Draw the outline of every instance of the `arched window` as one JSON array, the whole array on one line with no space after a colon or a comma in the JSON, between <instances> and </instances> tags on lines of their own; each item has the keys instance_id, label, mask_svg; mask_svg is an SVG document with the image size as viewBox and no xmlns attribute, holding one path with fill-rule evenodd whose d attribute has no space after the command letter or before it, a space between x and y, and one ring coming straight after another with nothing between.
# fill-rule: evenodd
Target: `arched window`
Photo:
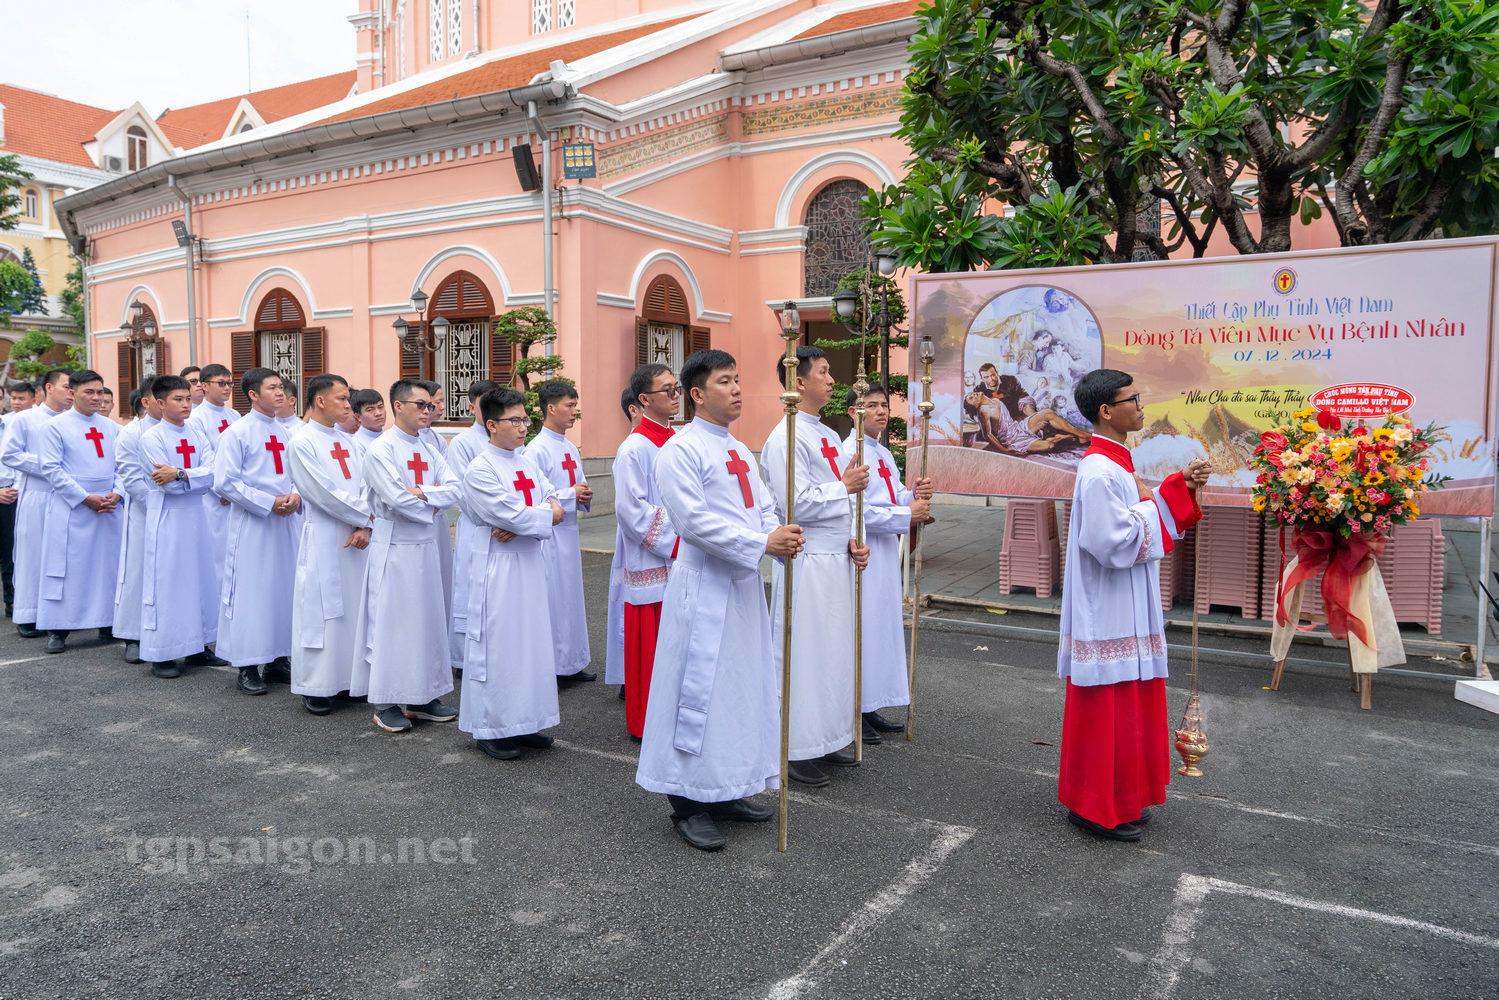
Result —
<instances>
[{"instance_id":1,"label":"arched window","mask_svg":"<svg viewBox=\"0 0 1499 1000\"><path fill-rule=\"evenodd\" d=\"M146 131L139 126L130 126L126 131L127 161L128 170L133 171L145 168L148 164L148 141Z\"/></svg>"},{"instance_id":2,"label":"arched window","mask_svg":"<svg viewBox=\"0 0 1499 1000\"><path fill-rule=\"evenodd\" d=\"M710 335L708 329L690 327L691 316L683 290L674 278L663 274L652 280L647 287L640 316L636 319L636 365L660 363L668 366L674 373L679 372L687 356L710 347Z\"/></svg>"},{"instance_id":3,"label":"arched window","mask_svg":"<svg viewBox=\"0 0 1499 1000\"><path fill-rule=\"evenodd\" d=\"M444 388L445 408L438 420L461 420L468 414L468 389L477 380L491 380L501 385L509 385L513 374L512 347L508 339L496 335L494 299L483 282L471 272L459 270L443 279L429 298L427 311L420 325L412 324L401 346L400 373L402 378L420 378L438 382ZM441 316L449 325L442 343L432 350L431 324Z\"/></svg>"},{"instance_id":4,"label":"arched window","mask_svg":"<svg viewBox=\"0 0 1499 1000\"><path fill-rule=\"evenodd\" d=\"M831 182L820 190L808 203L804 221L807 230L804 255L804 295L809 298L831 296L843 276L866 265L871 246L865 222L860 211L860 204L869 188L857 180L845 179Z\"/></svg>"},{"instance_id":5,"label":"arched window","mask_svg":"<svg viewBox=\"0 0 1499 1000\"><path fill-rule=\"evenodd\" d=\"M35 220L39 218L39 193L34 189L27 188L24 194L24 216L29 219Z\"/></svg>"},{"instance_id":6,"label":"arched window","mask_svg":"<svg viewBox=\"0 0 1499 1000\"><path fill-rule=\"evenodd\" d=\"M140 313L123 327L125 338L117 345L117 374L118 404L122 414L128 407L129 395L146 377L171 372L168 342L163 337L158 319L150 306L142 301Z\"/></svg>"},{"instance_id":7,"label":"arched window","mask_svg":"<svg viewBox=\"0 0 1499 1000\"><path fill-rule=\"evenodd\" d=\"M18 264L22 263L22 257L6 246L0 246L0 262L10 261Z\"/></svg>"},{"instance_id":8,"label":"arched window","mask_svg":"<svg viewBox=\"0 0 1499 1000\"><path fill-rule=\"evenodd\" d=\"M231 334L231 364L234 380L234 407L241 412L247 412L251 404L240 388L240 379L250 368L265 367L275 371L286 385L297 387L299 414L305 402L302 391L307 381L327 370L325 354L325 329L308 327L305 311L295 296L284 288L277 287L265 294L253 314L254 330Z\"/></svg>"}]
</instances>

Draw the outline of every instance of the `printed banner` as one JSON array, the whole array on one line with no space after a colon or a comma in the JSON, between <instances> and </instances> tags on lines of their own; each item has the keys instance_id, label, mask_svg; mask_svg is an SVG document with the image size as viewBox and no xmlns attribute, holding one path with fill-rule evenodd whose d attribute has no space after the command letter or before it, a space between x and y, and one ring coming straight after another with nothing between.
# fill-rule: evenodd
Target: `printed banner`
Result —
<instances>
[{"instance_id":1,"label":"printed banner","mask_svg":"<svg viewBox=\"0 0 1499 1000\"><path fill-rule=\"evenodd\" d=\"M1132 373L1146 413L1145 428L1130 440L1140 475L1155 482L1199 456L1212 460L1215 469L1202 502L1222 506L1250 505L1249 456L1275 415L1316 407L1350 420L1378 421L1388 412L1402 412L1420 426L1434 421L1445 430L1441 445L1431 453L1435 471L1453 477L1450 485L1425 497L1424 514L1489 515L1493 509L1499 364L1495 334L1497 238L1485 238L1264 255L1042 270L920 275L912 279L911 401L920 401L919 337L931 337L934 353L929 471L939 492L1070 499L1075 469L1092 434L1072 396L1082 374L1102 366Z\"/></svg>"}]
</instances>

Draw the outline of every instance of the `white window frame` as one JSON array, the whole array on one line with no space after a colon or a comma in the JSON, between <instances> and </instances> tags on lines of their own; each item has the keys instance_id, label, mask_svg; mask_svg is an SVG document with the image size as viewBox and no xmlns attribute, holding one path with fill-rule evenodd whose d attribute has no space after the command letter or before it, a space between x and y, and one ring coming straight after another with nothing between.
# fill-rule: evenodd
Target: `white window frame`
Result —
<instances>
[{"instance_id":1,"label":"white window frame","mask_svg":"<svg viewBox=\"0 0 1499 1000\"><path fill-rule=\"evenodd\" d=\"M448 0L448 56L454 56L459 54L462 48L463 25L462 12L462 0Z\"/></svg>"},{"instance_id":2,"label":"white window frame","mask_svg":"<svg viewBox=\"0 0 1499 1000\"><path fill-rule=\"evenodd\" d=\"M532 0L532 15L531 20L532 34L538 34L550 31L553 25L552 0Z\"/></svg>"},{"instance_id":3,"label":"white window frame","mask_svg":"<svg viewBox=\"0 0 1499 1000\"><path fill-rule=\"evenodd\" d=\"M430 0L429 21L429 46L430 58L433 63L440 61L444 58L444 40L445 36L444 7L444 0Z\"/></svg>"}]
</instances>

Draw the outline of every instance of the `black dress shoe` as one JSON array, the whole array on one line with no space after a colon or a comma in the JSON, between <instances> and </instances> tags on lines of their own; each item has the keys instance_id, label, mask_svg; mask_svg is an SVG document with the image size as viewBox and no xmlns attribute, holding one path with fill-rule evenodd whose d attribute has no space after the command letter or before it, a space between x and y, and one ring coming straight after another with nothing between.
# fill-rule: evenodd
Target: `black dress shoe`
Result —
<instances>
[{"instance_id":1,"label":"black dress shoe","mask_svg":"<svg viewBox=\"0 0 1499 1000\"><path fill-rule=\"evenodd\" d=\"M328 715L332 710L332 700L326 697L312 696L303 696L304 706L309 713L319 716Z\"/></svg>"},{"instance_id":2,"label":"black dress shoe","mask_svg":"<svg viewBox=\"0 0 1499 1000\"><path fill-rule=\"evenodd\" d=\"M737 799L732 801L709 804L709 812L713 819L744 822L765 822L776 816L777 808L755 803L747 799Z\"/></svg>"},{"instance_id":3,"label":"black dress shoe","mask_svg":"<svg viewBox=\"0 0 1499 1000\"><path fill-rule=\"evenodd\" d=\"M545 749L551 747L554 742L554 737L545 734L535 733L515 736L511 738L518 746L535 749Z\"/></svg>"},{"instance_id":4,"label":"black dress shoe","mask_svg":"<svg viewBox=\"0 0 1499 1000\"><path fill-rule=\"evenodd\" d=\"M859 765L851 746L842 749L825 755L819 758L819 762L837 766L849 767Z\"/></svg>"},{"instance_id":5,"label":"black dress shoe","mask_svg":"<svg viewBox=\"0 0 1499 1000\"><path fill-rule=\"evenodd\" d=\"M17 631L20 636L26 638L34 638L39 637L43 634L36 629L34 623L17 623Z\"/></svg>"},{"instance_id":6,"label":"black dress shoe","mask_svg":"<svg viewBox=\"0 0 1499 1000\"><path fill-rule=\"evenodd\" d=\"M160 678L177 678L181 676L181 670L174 661L168 661L164 662L156 662L151 665L151 672L153 676Z\"/></svg>"},{"instance_id":7,"label":"black dress shoe","mask_svg":"<svg viewBox=\"0 0 1499 1000\"><path fill-rule=\"evenodd\" d=\"M715 851L725 847L725 839L707 812L699 812L687 817L674 819L673 824L677 831L688 844L701 851Z\"/></svg>"},{"instance_id":8,"label":"black dress shoe","mask_svg":"<svg viewBox=\"0 0 1499 1000\"><path fill-rule=\"evenodd\" d=\"M861 722L861 730L862 742L866 745L876 745L881 744L883 740L879 732L867 721Z\"/></svg>"},{"instance_id":9,"label":"black dress shoe","mask_svg":"<svg viewBox=\"0 0 1499 1000\"><path fill-rule=\"evenodd\" d=\"M494 758L502 760L510 760L520 757L520 751L514 740L510 738L499 738L501 739L476 740L475 744L481 751Z\"/></svg>"},{"instance_id":10,"label":"black dress shoe","mask_svg":"<svg viewBox=\"0 0 1499 1000\"><path fill-rule=\"evenodd\" d=\"M1141 816L1136 820L1131 824L1138 827L1143 827L1149 823L1151 818L1151 812L1150 808L1146 807L1142 809Z\"/></svg>"},{"instance_id":11,"label":"black dress shoe","mask_svg":"<svg viewBox=\"0 0 1499 1000\"><path fill-rule=\"evenodd\" d=\"M288 657L278 657L264 666L263 679L266 684L275 683L290 683L290 663Z\"/></svg>"},{"instance_id":12,"label":"black dress shoe","mask_svg":"<svg viewBox=\"0 0 1499 1000\"><path fill-rule=\"evenodd\" d=\"M63 653L66 649L66 643L67 631L49 631L48 638L44 650L45 653Z\"/></svg>"},{"instance_id":13,"label":"black dress shoe","mask_svg":"<svg viewBox=\"0 0 1499 1000\"><path fill-rule=\"evenodd\" d=\"M597 673L581 670L572 674L560 675L556 678L560 684L567 685L597 681Z\"/></svg>"},{"instance_id":14,"label":"black dress shoe","mask_svg":"<svg viewBox=\"0 0 1499 1000\"><path fill-rule=\"evenodd\" d=\"M124 655L125 662L135 664L143 662L140 656L140 645L138 641L130 641L126 643Z\"/></svg>"},{"instance_id":15,"label":"black dress shoe","mask_svg":"<svg viewBox=\"0 0 1499 1000\"><path fill-rule=\"evenodd\" d=\"M250 695L262 695L267 693L267 687L256 666L252 665L239 668L236 686L240 691Z\"/></svg>"},{"instance_id":16,"label":"black dress shoe","mask_svg":"<svg viewBox=\"0 0 1499 1000\"><path fill-rule=\"evenodd\" d=\"M626 697L625 689L623 685L620 685L618 692L618 700L625 701Z\"/></svg>"},{"instance_id":17,"label":"black dress shoe","mask_svg":"<svg viewBox=\"0 0 1499 1000\"><path fill-rule=\"evenodd\" d=\"M202 651L191 655L186 658L186 663L193 666L225 666L229 665L228 661L217 656L215 652L206 648Z\"/></svg>"},{"instance_id":18,"label":"black dress shoe","mask_svg":"<svg viewBox=\"0 0 1499 1000\"><path fill-rule=\"evenodd\" d=\"M888 733L899 733L904 731L905 727L904 723L894 722L884 717L877 711L863 712L863 718L866 724L881 732Z\"/></svg>"},{"instance_id":19,"label":"black dress shoe","mask_svg":"<svg viewBox=\"0 0 1499 1000\"><path fill-rule=\"evenodd\" d=\"M1139 840L1142 832L1137 825L1127 823L1114 827L1107 827L1085 818L1074 812L1069 811L1068 818L1072 824L1102 838L1116 841L1131 842Z\"/></svg>"},{"instance_id":20,"label":"black dress shoe","mask_svg":"<svg viewBox=\"0 0 1499 1000\"><path fill-rule=\"evenodd\" d=\"M830 779L827 774L811 762L802 760L803 761L790 761L788 765L788 774L791 780L812 787L821 787L830 783Z\"/></svg>"}]
</instances>

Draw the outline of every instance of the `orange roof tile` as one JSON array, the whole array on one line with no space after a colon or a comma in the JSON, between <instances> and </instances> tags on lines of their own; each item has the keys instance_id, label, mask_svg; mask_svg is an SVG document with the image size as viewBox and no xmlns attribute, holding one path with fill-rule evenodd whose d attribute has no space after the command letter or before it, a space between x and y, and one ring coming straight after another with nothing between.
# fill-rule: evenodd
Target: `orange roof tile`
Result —
<instances>
[{"instance_id":1,"label":"orange roof tile","mask_svg":"<svg viewBox=\"0 0 1499 1000\"><path fill-rule=\"evenodd\" d=\"M493 61L402 93L349 110L320 121L317 125L371 116L385 112L435 104L468 96L498 92L528 84L535 76L547 70L554 60L572 62L689 20L696 14L610 33L577 39L505 59Z\"/></svg>"},{"instance_id":2,"label":"orange roof tile","mask_svg":"<svg viewBox=\"0 0 1499 1000\"><path fill-rule=\"evenodd\" d=\"M92 140L98 131L119 113L8 84L0 84L0 105L4 105L4 143L0 147L0 154L20 154L82 167L97 167L82 146Z\"/></svg>"},{"instance_id":3,"label":"orange roof tile","mask_svg":"<svg viewBox=\"0 0 1499 1000\"><path fill-rule=\"evenodd\" d=\"M195 105L169 110L156 120L175 144L185 149L220 139L230 124L230 119L242 99L247 100L267 123L276 121L339 101L348 96L355 84L358 72L351 70L344 72Z\"/></svg>"},{"instance_id":4,"label":"orange roof tile","mask_svg":"<svg viewBox=\"0 0 1499 1000\"><path fill-rule=\"evenodd\" d=\"M923 0L903 0L898 2L835 15L793 37L794 41L906 18L914 15Z\"/></svg>"}]
</instances>

